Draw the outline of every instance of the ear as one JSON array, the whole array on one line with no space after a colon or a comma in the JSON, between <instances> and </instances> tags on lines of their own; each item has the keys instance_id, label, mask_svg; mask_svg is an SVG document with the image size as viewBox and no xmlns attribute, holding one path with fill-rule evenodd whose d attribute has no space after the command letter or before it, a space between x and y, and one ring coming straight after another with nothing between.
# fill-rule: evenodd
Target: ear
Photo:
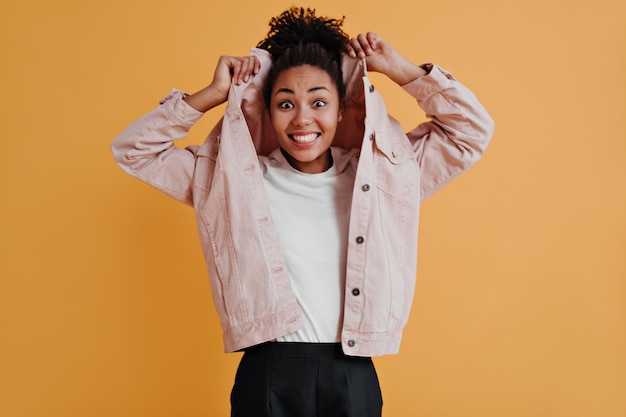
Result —
<instances>
[{"instance_id":1,"label":"ear","mask_svg":"<svg viewBox=\"0 0 626 417\"><path fill-rule=\"evenodd\" d=\"M344 110L342 105L339 109L338 113L337 122L340 122L343 118L343 114Z\"/></svg>"}]
</instances>

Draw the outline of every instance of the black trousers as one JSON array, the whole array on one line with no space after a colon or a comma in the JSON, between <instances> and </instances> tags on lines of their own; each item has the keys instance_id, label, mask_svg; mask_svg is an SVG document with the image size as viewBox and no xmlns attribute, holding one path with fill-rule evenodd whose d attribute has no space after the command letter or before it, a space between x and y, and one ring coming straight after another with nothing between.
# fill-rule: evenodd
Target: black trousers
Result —
<instances>
[{"instance_id":1,"label":"black trousers","mask_svg":"<svg viewBox=\"0 0 626 417\"><path fill-rule=\"evenodd\" d=\"M371 358L350 357L343 354L340 343L321 344L311 343L270 342L246 350L239 365L231 395L231 417L380 417L382 410L382 399L378 379Z\"/></svg>"}]
</instances>

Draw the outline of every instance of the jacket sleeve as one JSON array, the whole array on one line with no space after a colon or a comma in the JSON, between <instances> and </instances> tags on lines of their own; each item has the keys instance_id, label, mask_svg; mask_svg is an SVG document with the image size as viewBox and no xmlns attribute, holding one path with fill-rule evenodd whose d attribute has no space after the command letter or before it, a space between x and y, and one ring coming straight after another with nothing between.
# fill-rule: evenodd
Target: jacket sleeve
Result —
<instances>
[{"instance_id":1,"label":"jacket sleeve","mask_svg":"<svg viewBox=\"0 0 626 417\"><path fill-rule=\"evenodd\" d=\"M494 126L493 120L471 91L461 84L449 73L434 65L428 64L429 73L402 87L414 97L430 119L407 134L416 153L421 173L420 195L422 201L459 175L480 159L492 137Z\"/></svg>"},{"instance_id":2,"label":"jacket sleeve","mask_svg":"<svg viewBox=\"0 0 626 417\"><path fill-rule=\"evenodd\" d=\"M181 99L186 95L174 89L169 95L162 99L158 107L130 124L111 144L111 148L114 158L119 166L128 173L149 184L182 202L192 205L192 179L196 158L195 151L198 146L191 146L184 149L176 147L172 141L185 137L192 126L199 120L203 113L197 111Z\"/></svg>"}]
</instances>

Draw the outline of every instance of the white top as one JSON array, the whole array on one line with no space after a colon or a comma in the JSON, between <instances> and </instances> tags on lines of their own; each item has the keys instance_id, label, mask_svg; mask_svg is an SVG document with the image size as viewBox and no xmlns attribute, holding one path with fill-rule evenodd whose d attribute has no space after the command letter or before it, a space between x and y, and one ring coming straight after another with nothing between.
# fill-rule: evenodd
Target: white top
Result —
<instances>
[{"instance_id":1,"label":"white top","mask_svg":"<svg viewBox=\"0 0 626 417\"><path fill-rule=\"evenodd\" d=\"M301 330L276 339L285 342L303 342L326 343L340 341L343 312L349 219L355 175L354 169L348 163L357 151L348 152L337 148L331 148L333 164L327 171L317 174L303 173L293 168L278 148L267 157L259 156L272 219L284 254L289 276L298 302L303 313Z\"/></svg>"}]
</instances>

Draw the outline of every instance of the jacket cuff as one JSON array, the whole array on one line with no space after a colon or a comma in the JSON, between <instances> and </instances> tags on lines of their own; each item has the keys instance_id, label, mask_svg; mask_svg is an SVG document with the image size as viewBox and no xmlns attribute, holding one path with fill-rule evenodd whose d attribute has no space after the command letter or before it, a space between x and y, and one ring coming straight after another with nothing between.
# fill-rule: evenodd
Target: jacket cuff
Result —
<instances>
[{"instance_id":1,"label":"jacket cuff","mask_svg":"<svg viewBox=\"0 0 626 417\"><path fill-rule=\"evenodd\" d=\"M170 93L159 101L159 104L165 112L170 120L177 120L184 124L188 124L192 125L196 122L205 114L195 109L185 102L182 98L189 97L188 93L173 88Z\"/></svg>"},{"instance_id":2,"label":"jacket cuff","mask_svg":"<svg viewBox=\"0 0 626 417\"><path fill-rule=\"evenodd\" d=\"M420 66L429 73L420 77L402 86L402 88L419 101L425 100L432 95L452 87L456 80L452 74L442 69L435 64L425 64Z\"/></svg>"}]
</instances>

